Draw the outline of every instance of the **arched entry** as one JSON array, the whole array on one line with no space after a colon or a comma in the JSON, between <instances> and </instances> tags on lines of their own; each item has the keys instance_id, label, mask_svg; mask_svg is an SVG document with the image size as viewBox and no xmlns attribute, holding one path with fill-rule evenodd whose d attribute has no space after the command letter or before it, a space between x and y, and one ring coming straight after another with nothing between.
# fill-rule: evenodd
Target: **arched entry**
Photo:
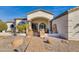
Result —
<instances>
[{"instance_id":1,"label":"arched entry","mask_svg":"<svg viewBox=\"0 0 79 59\"><path fill-rule=\"evenodd\" d=\"M39 28L40 29L44 29L45 33L48 33L48 29L46 24L44 23L40 23Z\"/></svg>"},{"instance_id":2,"label":"arched entry","mask_svg":"<svg viewBox=\"0 0 79 59\"><path fill-rule=\"evenodd\" d=\"M39 25L39 29L46 29L46 24L42 23Z\"/></svg>"},{"instance_id":3,"label":"arched entry","mask_svg":"<svg viewBox=\"0 0 79 59\"><path fill-rule=\"evenodd\" d=\"M45 33L49 33L48 32L49 27L48 29L49 25L49 19L42 17L38 17L31 19L31 24L34 35L39 35L40 30L43 29L44 29Z\"/></svg>"},{"instance_id":4,"label":"arched entry","mask_svg":"<svg viewBox=\"0 0 79 59\"><path fill-rule=\"evenodd\" d=\"M50 28L52 28L50 27L50 22L53 19L53 14L48 11L45 10L38 10L28 13L28 15L27 15L27 21L29 21L29 29L33 30L34 33L36 33L34 31L36 31L39 32L40 28L44 28L46 31L49 31L50 34ZM44 24L41 24L41 23L44 23ZM37 30L34 29L37 29ZM31 25L33 25L31 26ZM41 25L40 25L41 24Z\"/></svg>"}]
</instances>

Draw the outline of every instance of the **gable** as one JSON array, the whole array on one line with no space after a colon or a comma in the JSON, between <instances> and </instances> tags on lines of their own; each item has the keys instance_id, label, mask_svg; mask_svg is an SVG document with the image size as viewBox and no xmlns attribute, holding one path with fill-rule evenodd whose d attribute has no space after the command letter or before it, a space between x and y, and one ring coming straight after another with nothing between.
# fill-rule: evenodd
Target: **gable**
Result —
<instances>
[{"instance_id":1,"label":"gable","mask_svg":"<svg viewBox=\"0 0 79 59\"><path fill-rule=\"evenodd\" d=\"M28 14L27 15L27 19L30 20L34 18L41 17L43 17L51 20L52 18L53 20L53 14L49 12L41 10L37 10L37 11L32 12Z\"/></svg>"}]
</instances>

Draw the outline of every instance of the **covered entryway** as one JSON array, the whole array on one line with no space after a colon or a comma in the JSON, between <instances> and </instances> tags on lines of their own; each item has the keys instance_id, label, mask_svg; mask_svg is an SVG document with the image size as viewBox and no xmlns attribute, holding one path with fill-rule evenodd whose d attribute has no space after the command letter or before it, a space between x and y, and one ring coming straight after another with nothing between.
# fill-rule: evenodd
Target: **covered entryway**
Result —
<instances>
[{"instance_id":1,"label":"covered entryway","mask_svg":"<svg viewBox=\"0 0 79 59\"><path fill-rule=\"evenodd\" d=\"M50 29L51 29L50 25L51 27L50 22L53 18L53 16L50 12L43 10L37 10L32 12L27 15L27 19L29 22L29 29L31 29L33 31L34 35L38 35L39 37L39 33L41 29L44 29L45 33L50 33Z\"/></svg>"},{"instance_id":2,"label":"covered entryway","mask_svg":"<svg viewBox=\"0 0 79 59\"><path fill-rule=\"evenodd\" d=\"M49 27L49 23L48 19L42 17L38 17L33 19L32 19L31 23L32 29L34 33L34 35L38 35L39 37L39 33L41 29L44 29L45 33L48 33L49 28L47 27Z\"/></svg>"}]
</instances>

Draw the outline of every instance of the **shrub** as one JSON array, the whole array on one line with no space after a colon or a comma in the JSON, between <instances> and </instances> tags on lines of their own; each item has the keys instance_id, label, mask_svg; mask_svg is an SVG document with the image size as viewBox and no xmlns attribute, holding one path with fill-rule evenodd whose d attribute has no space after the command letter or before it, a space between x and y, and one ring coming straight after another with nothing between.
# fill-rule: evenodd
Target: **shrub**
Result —
<instances>
[{"instance_id":1,"label":"shrub","mask_svg":"<svg viewBox=\"0 0 79 59\"><path fill-rule=\"evenodd\" d=\"M7 24L4 22L0 20L0 32L4 31L2 30L7 30Z\"/></svg>"},{"instance_id":2,"label":"shrub","mask_svg":"<svg viewBox=\"0 0 79 59\"><path fill-rule=\"evenodd\" d=\"M19 25L16 26L19 32L25 32L26 30L27 27L28 29L28 23Z\"/></svg>"}]
</instances>

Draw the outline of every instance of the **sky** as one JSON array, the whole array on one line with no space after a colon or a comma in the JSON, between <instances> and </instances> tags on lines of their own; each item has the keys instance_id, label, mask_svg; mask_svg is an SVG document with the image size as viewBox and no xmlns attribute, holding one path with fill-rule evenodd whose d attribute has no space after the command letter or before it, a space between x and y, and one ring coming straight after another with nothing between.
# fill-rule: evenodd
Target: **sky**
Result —
<instances>
[{"instance_id":1,"label":"sky","mask_svg":"<svg viewBox=\"0 0 79 59\"><path fill-rule=\"evenodd\" d=\"M54 17L58 16L59 15L65 11L71 9L71 8L75 8L77 6L0 6L0 20L5 21L14 20L12 19L19 18L26 18L28 16L26 14L34 10L36 10L41 9L46 10L52 13L53 15L54 13Z\"/></svg>"}]
</instances>

